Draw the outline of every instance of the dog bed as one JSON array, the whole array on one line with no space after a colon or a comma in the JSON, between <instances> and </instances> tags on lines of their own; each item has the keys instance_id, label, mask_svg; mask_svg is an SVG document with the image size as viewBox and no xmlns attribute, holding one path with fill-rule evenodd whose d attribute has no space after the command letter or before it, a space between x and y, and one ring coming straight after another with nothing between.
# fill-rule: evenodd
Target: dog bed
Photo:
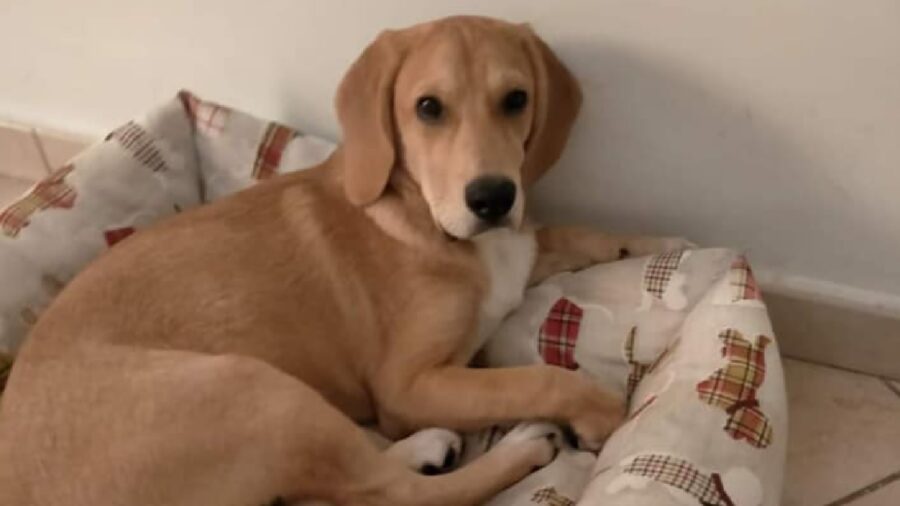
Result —
<instances>
[{"instance_id":1,"label":"dog bed","mask_svg":"<svg viewBox=\"0 0 900 506\"><path fill-rule=\"evenodd\" d=\"M787 433L787 414L782 370L777 347L764 304L746 258L728 249L701 249L620 261L554 277L528 292L522 306L506 319L483 353L489 367L543 362L578 370L621 394L629 404L628 421L608 440L600 455L565 449L553 463L497 496L491 505L546 505L601 504L629 506L694 505L772 506L780 502ZM250 186L281 171L306 168L327 158L334 145L278 123L268 122L181 91L174 100L121 127L40 182L0 214L0 390L24 335L60 289L93 259L135 231L165 217ZM490 447L503 431L499 428L467 436L467 459Z\"/></svg>"}]
</instances>

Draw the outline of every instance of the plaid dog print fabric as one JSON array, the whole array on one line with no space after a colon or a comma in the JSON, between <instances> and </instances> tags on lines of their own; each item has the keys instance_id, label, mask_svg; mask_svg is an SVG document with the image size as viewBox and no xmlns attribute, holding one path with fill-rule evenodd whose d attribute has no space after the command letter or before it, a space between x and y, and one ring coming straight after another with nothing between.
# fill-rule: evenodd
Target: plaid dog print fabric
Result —
<instances>
[{"instance_id":1,"label":"plaid dog print fabric","mask_svg":"<svg viewBox=\"0 0 900 506\"><path fill-rule=\"evenodd\" d=\"M182 91L178 94L184 106L186 111L194 126L198 131L210 137L215 137L222 133L228 121L231 111L230 109L215 103L201 100L192 94L186 91Z\"/></svg>"},{"instance_id":2,"label":"plaid dog print fabric","mask_svg":"<svg viewBox=\"0 0 900 506\"><path fill-rule=\"evenodd\" d=\"M765 336L758 336L755 343L748 342L738 330L728 328L720 333L719 337L723 342L722 353L729 363L696 386L700 399L709 404L723 409L728 416L724 430L736 440L743 440L752 446L758 448L765 448L772 442L773 431L768 419L760 409L756 394L765 377L765 350L771 339Z\"/></svg>"},{"instance_id":3,"label":"plaid dog print fabric","mask_svg":"<svg viewBox=\"0 0 900 506\"><path fill-rule=\"evenodd\" d=\"M644 290L661 300L666 289L673 274L678 268L685 251L673 251L653 257L647 265L644 275Z\"/></svg>"},{"instance_id":4,"label":"plaid dog print fabric","mask_svg":"<svg viewBox=\"0 0 900 506\"><path fill-rule=\"evenodd\" d=\"M21 230L30 224L29 218L39 211L55 208L60 209L70 209L74 206L76 198L76 191L65 182L65 177L74 169L74 165L68 164L59 169L36 185L24 196L9 206L0 213L0 228L6 237L15 238Z\"/></svg>"},{"instance_id":5,"label":"plaid dog print fabric","mask_svg":"<svg viewBox=\"0 0 900 506\"><path fill-rule=\"evenodd\" d=\"M162 155L156 146L154 137L142 127L136 123L132 121L120 127L112 132L106 137L105 141L115 140L135 159L143 165L149 167L152 171L157 172L167 170L167 165Z\"/></svg>"},{"instance_id":6,"label":"plaid dog print fabric","mask_svg":"<svg viewBox=\"0 0 900 506\"><path fill-rule=\"evenodd\" d=\"M41 286L44 293L50 298L55 298L62 290L65 286L65 283L59 279L49 274L45 274L41 276ZM26 305L19 310L19 317L21 322L28 327L32 326L37 323L39 315L45 306L45 303L33 306Z\"/></svg>"},{"instance_id":7,"label":"plaid dog print fabric","mask_svg":"<svg viewBox=\"0 0 900 506\"><path fill-rule=\"evenodd\" d=\"M624 346L625 357L629 365L629 373L626 383L626 405L631 405L633 395L639 383L650 369L651 364L641 363L634 358L634 349L637 327L632 327L625 341Z\"/></svg>"},{"instance_id":8,"label":"plaid dog print fabric","mask_svg":"<svg viewBox=\"0 0 900 506\"><path fill-rule=\"evenodd\" d=\"M744 300L762 300L761 292L756 281L748 261L745 256L741 255L736 258L732 265L729 273L731 286L733 291L732 302L738 302Z\"/></svg>"},{"instance_id":9,"label":"plaid dog print fabric","mask_svg":"<svg viewBox=\"0 0 900 506\"><path fill-rule=\"evenodd\" d=\"M582 309L568 299L563 297L554 304L539 331L538 346L539 352L547 364L555 365L574 370L580 368L574 357L574 353L577 341L583 313Z\"/></svg>"},{"instance_id":10,"label":"plaid dog print fabric","mask_svg":"<svg viewBox=\"0 0 900 506\"><path fill-rule=\"evenodd\" d=\"M276 174L280 165L283 153L286 147L291 140L299 134L296 131L288 127L273 122L268 125L265 133L259 146L252 172L253 177L260 180L270 178Z\"/></svg>"},{"instance_id":11,"label":"plaid dog print fabric","mask_svg":"<svg viewBox=\"0 0 900 506\"><path fill-rule=\"evenodd\" d=\"M111 229L104 232L104 238L109 248L133 234L135 231L134 227L121 227L123 228Z\"/></svg>"},{"instance_id":12,"label":"plaid dog print fabric","mask_svg":"<svg viewBox=\"0 0 900 506\"><path fill-rule=\"evenodd\" d=\"M623 473L644 477L663 484L677 488L695 497L702 506L736 506L725 491L720 477L717 473L705 474L699 470L689 461L668 455L654 454L639 455L624 467Z\"/></svg>"},{"instance_id":13,"label":"plaid dog print fabric","mask_svg":"<svg viewBox=\"0 0 900 506\"><path fill-rule=\"evenodd\" d=\"M626 418L625 422L629 422L635 419L648 408L657 400L658 396L655 394L650 396L637 408ZM630 398L628 404L630 407Z\"/></svg>"},{"instance_id":14,"label":"plaid dog print fabric","mask_svg":"<svg viewBox=\"0 0 900 506\"><path fill-rule=\"evenodd\" d=\"M536 491L531 498L531 502L538 504L543 504L549 506L573 506L576 504L574 500L568 498L558 493L555 487L546 487Z\"/></svg>"},{"instance_id":15,"label":"plaid dog print fabric","mask_svg":"<svg viewBox=\"0 0 900 506\"><path fill-rule=\"evenodd\" d=\"M629 407L632 401L633 395L641 380L648 374L654 371L661 361L668 355L670 348L668 347L651 362L647 363L638 362L635 358L635 343L637 332L637 327L632 327L624 343L624 354L629 366L629 373L626 383L626 403Z\"/></svg>"}]
</instances>

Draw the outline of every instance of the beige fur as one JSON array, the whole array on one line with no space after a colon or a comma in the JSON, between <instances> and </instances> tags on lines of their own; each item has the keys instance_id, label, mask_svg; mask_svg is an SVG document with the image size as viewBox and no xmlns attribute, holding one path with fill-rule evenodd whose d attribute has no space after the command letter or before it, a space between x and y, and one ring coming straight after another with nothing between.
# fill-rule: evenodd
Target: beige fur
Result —
<instances>
[{"instance_id":1,"label":"beige fur","mask_svg":"<svg viewBox=\"0 0 900 506\"><path fill-rule=\"evenodd\" d=\"M174 505L257 506L280 496L289 501L316 499L339 505L476 505L550 460L554 452L543 429L525 431L460 470L432 478L415 473L406 462L412 444L381 454L356 424L373 423L392 438L434 425L464 432L527 419L569 423L586 443L598 444L621 421L623 403L572 371L546 366L483 370L466 368L482 338L519 299L530 272L533 281L562 270L619 258L622 248L645 254L676 245L664 240L609 237L578 229L539 230L537 258L524 219L524 191L558 159L580 104L579 86L531 29L484 18L449 18L380 36L350 69L338 92L337 108L346 141L326 163L308 170L279 177L231 197L168 220L121 243L78 276L42 316L19 355L0 410L0 503L6 505ZM506 227L519 240L495 243L464 206L462 189L474 176L499 173L514 180L520 191ZM441 95L447 106L446 122L424 125L414 114L415 99L424 94ZM528 91L528 109L513 117L498 112L497 105L509 88ZM525 268L505 268L505 261L485 260L519 244Z\"/></svg>"}]
</instances>

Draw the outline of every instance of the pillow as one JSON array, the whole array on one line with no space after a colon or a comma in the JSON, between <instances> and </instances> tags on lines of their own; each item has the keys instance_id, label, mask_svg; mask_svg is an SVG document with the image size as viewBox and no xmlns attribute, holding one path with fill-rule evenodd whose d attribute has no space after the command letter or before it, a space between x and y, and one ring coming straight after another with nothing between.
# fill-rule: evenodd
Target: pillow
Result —
<instances>
[{"instance_id":1,"label":"pillow","mask_svg":"<svg viewBox=\"0 0 900 506\"><path fill-rule=\"evenodd\" d=\"M295 170L309 167L326 159L334 145L277 123L266 121L199 98L184 90L176 98L136 120L123 125L30 189L26 194L0 212L0 296L0 354L14 355L32 324L60 289L95 257L135 231L162 218L237 191L280 172L285 166Z\"/></svg>"},{"instance_id":2,"label":"pillow","mask_svg":"<svg viewBox=\"0 0 900 506\"><path fill-rule=\"evenodd\" d=\"M0 352L13 356L30 327L60 289L97 255L137 229L178 211L201 204L201 181L191 124L187 120L180 101L174 100L138 120L127 123L32 187L27 193L0 212L0 319Z\"/></svg>"},{"instance_id":3,"label":"pillow","mask_svg":"<svg viewBox=\"0 0 900 506\"><path fill-rule=\"evenodd\" d=\"M774 506L780 503L787 437L786 398L779 352L761 295L745 256L727 249L701 249L624 260L554 277L527 292L523 305L506 319L484 350L488 366L522 365L542 362L580 371L623 397L629 405L627 422L610 437L596 460L587 453L568 450L552 464L497 497L490 505L563 504L587 504L660 506L670 504L701 505ZM473 440L475 452L491 446Z\"/></svg>"}]
</instances>

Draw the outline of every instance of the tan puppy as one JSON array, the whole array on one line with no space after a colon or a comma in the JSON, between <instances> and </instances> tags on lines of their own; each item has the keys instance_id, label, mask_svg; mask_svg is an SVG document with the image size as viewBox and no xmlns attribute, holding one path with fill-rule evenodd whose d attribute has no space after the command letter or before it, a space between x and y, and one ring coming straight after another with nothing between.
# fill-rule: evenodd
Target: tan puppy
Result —
<instances>
[{"instance_id":1,"label":"tan puppy","mask_svg":"<svg viewBox=\"0 0 900 506\"><path fill-rule=\"evenodd\" d=\"M417 435L383 454L376 450L356 422L375 423L392 438L431 426L465 431L528 419L567 423L589 444L599 443L621 420L623 404L574 372L547 366L487 370L465 368L486 335L520 301L526 282L562 269L675 247L677 241L610 237L574 229L544 229L535 236L524 228L525 190L558 159L580 105L580 90L571 75L529 28L481 18L453 18L381 35L353 65L339 89L336 105L345 136L343 145L322 166L274 179L234 196L168 220L120 244L77 277L42 316L19 355L0 412L0 503L7 505L215 505L256 506L280 497L290 502L317 498L339 505L476 505L553 458L547 427L538 424L517 431L493 451L458 471L429 478L408 467L441 464L455 439L438 429Z\"/></svg>"}]
</instances>

